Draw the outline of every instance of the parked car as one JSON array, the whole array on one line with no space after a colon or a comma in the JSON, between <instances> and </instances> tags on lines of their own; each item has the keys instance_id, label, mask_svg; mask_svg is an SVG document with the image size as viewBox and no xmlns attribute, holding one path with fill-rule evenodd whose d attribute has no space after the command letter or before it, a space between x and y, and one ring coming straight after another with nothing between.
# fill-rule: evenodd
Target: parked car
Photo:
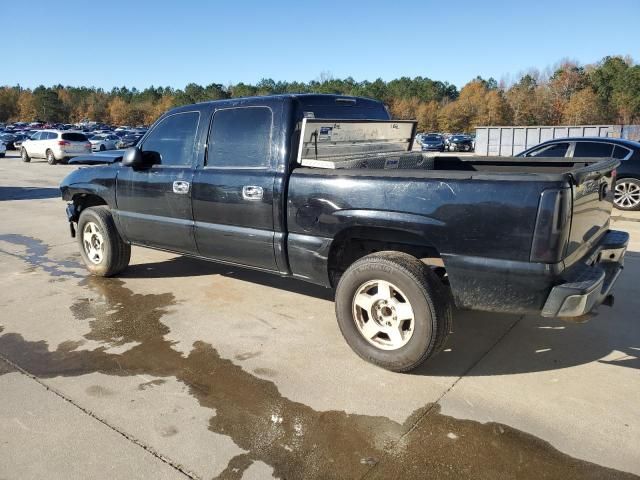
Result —
<instances>
[{"instance_id":1,"label":"parked car","mask_svg":"<svg viewBox=\"0 0 640 480\"><path fill-rule=\"evenodd\" d=\"M21 157L24 162L30 162L32 158L45 158L50 165L67 160L80 154L91 152L91 144L83 133L76 132L49 130L43 130L36 133L22 143L21 150Z\"/></svg>"},{"instance_id":2,"label":"parked car","mask_svg":"<svg viewBox=\"0 0 640 480\"><path fill-rule=\"evenodd\" d=\"M0 134L0 141L5 144L5 148L11 150L15 149L15 147L14 143L16 139L16 135L13 133L4 133Z\"/></svg>"},{"instance_id":3,"label":"parked car","mask_svg":"<svg viewBox=\"0 0 640 480\"><path fill-rule=\"evenodd\" d=\"M617 169L617 178L615 188L614 205L621 210L640 210L640 143L631 140L603 137L575 137L571 138L555 139L543 143L517 154L518 157L553 157L568 158L579 157L612 158L620 160L621 164Z\"/></svg>"},{"instance_id":4,"label":"parked car","mask_svg":"<svg viewBox=\"0 0 640 480\"><path fill-rule=\"evenodd\" d=\"M6 151L6 146L0 139L0 158L5 157Z\"/></svg>"},{"instance_id":5,"label":"parked car","mask_svg":"<svg viewBox=\"0 0 640 480\"><path fill-rule=\"evenodd\" d=\"M15 138L13 143L15 151L16 150L20 150L24 141L28 139L32 134L24 133L20 132L15 134Z\"/></svg>"},{"instance_id":6,"label":"parked car","mask_svg":"<svg viewBox=\"0 0 640 480\"><path fill-rule=\"evenodd\" d=\"M76 236L81 256L92 275L113 276L128 267L132 243L264 271L335 288L337 320L343 336L356 353L368 361L394 371L410 371L443 347L451 328L452 306L500 312L534 313L549 317L579 317L590 313L599 303L611 304L610 291L621 270L629 234L609 230L614 172L620 161L579 159L542 166L535 160L518 162L512 158L438 157L427 162L420 152L407 154L416 122L391 120L383 102L355 97L307 94L223 100L179 107L163 114L135 149L98 154L107 165L81 167L68 175L60 186L72 232ZM82 163L83 156L70 162Z\"/></svg>"},{"instance_id":7,"label":"parked car","mask_svg":"<svg viewBox=\"0 0 640 480\"><path fill-rule=\"evenodd\" d=\"M429 133L423 135L421 139L421 151L435 151L444 152L445 146L444 139L442 135L435 133Z\"/></svg>"},{"instance_id":8,"label":"parked car","mask_svg":"<svg viewBox=\"0 0 640 480\"><path fill-rule=\"evenodd\" d=\"M468 152L473 151L473 143L471 137L467 135L452 135L445 140L446 149L449 151L455 151Z\"/></svg>"},{"instance_id":9,"label":"parked car","mask_svg":"<svg viewBox=\"0 0 640 480\"><path fill-rule=\"evenodd\" d=\"M143 134L130 134L120 138L116 145L117 149L122 149L132 147L136 145L138 141L142 138Z\"/></svg>"},{"instance_id":10,"label":"parked car","mask_svg":"<svg viewBox=\"0 0 640 480\"><path fill-rule=\"evenodd\" d=\"M121 140L118 136L111 134L106 134L102 134L94 135L89 138L93 151L99 151L112 150L117 148L117 143Z\"/></svg>"}]
</instances>

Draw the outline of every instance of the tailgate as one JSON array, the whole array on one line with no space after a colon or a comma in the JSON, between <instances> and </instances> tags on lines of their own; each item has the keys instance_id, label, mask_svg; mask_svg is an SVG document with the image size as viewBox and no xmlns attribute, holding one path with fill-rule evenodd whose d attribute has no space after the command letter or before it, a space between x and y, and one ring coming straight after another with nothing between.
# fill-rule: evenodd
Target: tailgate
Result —
<instances>
[{"instance_id":1,"label":"tailgate","mask_svg":"<svg viewBox=\"0 0 640 480\"><path fill-rule=\"evenodd\" d=\"M610 216L613 206L613 197L615 178L615 169L619 164L619 160L611 159L597 162L572 171L572 219L568 247L565 255L570 260L573 254L575 259L580 258L582 253L587 251L608 229ZM573 158L574 162L578 163L582 160Z\"/></svg>"}]
</instances>

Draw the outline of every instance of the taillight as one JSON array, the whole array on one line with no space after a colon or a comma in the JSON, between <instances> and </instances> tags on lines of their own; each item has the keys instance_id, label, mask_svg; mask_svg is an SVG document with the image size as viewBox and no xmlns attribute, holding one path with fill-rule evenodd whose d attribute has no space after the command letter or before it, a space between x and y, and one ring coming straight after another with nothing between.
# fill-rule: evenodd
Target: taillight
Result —
<instances>
[{"instance_id":1,"label":"taillight","mask_svg":"<svg viewBox=\"0 0 640 480\"><path fill-rule=\"evenodd\" d=\"M92 146L90 142L87 142L85 145L86 148L91 149Z\"/></svg>"},{"instance_id":2,"label":"taillight","mask_svg":"<svg viewBox=\"0 0 640 480\"><path fill-rule=\"evenodd\" d=\"M571 189L564 189L560 190L546 190L541 193L530 256L530 262L556 263L562 260L568 240L571 216Z\"/></svg>"},{"instance_id":3,"label":"taillight","mask_svg":"<svg viewBox=\"0 0 640 480\"><path fill-rule=\"evenodd\" d=\"M61 140L56 143L60 146L66 146L70 145L70 143L69 141Z\"/></svg>"}]
</instances>

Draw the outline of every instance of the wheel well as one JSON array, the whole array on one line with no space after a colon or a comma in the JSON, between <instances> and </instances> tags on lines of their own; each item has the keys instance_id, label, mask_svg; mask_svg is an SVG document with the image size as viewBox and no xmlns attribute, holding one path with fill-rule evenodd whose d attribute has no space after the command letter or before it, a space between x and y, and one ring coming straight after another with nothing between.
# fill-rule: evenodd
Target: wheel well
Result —
<instances>
[{"instance_id":1,"label":"wheel well","mask_svg":"<svg viewBox=\"0 0 640 480\"><path fill-rule=\"evenodd\" d=\"M75 207L76 221L79 217L81 212L85 209L91 207L102 205L108 205L106 201L102 198L97 195L91 194L78 194L73 197L73 203Z\"/></svg>"},{"instance_id":2,"label":"wheel well","mask_svg":"<svg viewBox=\"0 0 640 480\"><path fill-rule=\"evenodd\" d=\"M431 266L441 279L446 282L446 272L440 254L436 248L422 237L416 234L400 230L381 228L358 227L348 229L338 234L332 243L328 260L329 276L332 286L336 286L342 274L352 263L369 254L381 251L397 251L409 254L421 260Z\"/></svg>"}]
</instances>

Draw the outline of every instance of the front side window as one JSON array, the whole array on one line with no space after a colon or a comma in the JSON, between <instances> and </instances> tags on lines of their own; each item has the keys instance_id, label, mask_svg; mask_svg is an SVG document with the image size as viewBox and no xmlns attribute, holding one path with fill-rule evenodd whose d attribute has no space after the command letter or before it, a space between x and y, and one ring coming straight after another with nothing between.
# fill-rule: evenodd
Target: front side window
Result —
<instances>
[{"instance_id":1,"label":"front side window","mask_svg":"<svg viewBox=\"0 0 640 480\"><path fill-rule=\"evenodd\" d=\"M613 149L613 145L609 143L597 142L586 142L580 141L576 143L574 154L574 157L596 157L600 158L611 157Z\"/></svg>"},{"instance_id":2,"label":"front side window","mask_svg":"<svg viewBox=\"0 0 640 480\"><path fill-rule=\"evenodd\" d=\"M531 152L526 156L530 157L565 157L569 147L569 143L563 143L565 142L547 146Z\"/></svg>"},{"instance_id":3,"label":"front side window","mask_svg":"<svg viewBox=\"0 0 640 480\"><path fill-rule=\"evenodd\" d=\"M143 152L153 152L156 157L156 164L164 166L180 166L191 165L195 152L195 140L200 116L199 112L185 112L171 115L166 117L157 124L145 140L141 148Z\"/></svg>"},{"instance_id":4,"label":"front side window","mask_svg":"<svg viewBox=\"0 0 640 480\"><path fill-rule=\"evenodd\" d=\"M267 168L270 163L270 152L272 117L272 111L266 107L245 107L224 109L216 111L213 118L209 140L207 166L211 167L260 168Z\"/></svg>"}]
</instances>

